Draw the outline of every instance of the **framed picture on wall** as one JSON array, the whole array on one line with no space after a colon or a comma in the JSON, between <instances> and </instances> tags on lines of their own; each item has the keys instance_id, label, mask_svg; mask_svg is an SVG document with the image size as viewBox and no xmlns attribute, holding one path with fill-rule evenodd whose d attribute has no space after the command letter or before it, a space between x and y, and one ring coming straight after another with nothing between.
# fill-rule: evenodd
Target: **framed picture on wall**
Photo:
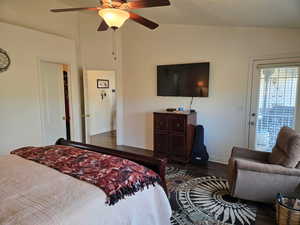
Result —
<instances>
[{"instance_id":1,"label":"framed picture on wall","mask_svg":"<svg viewBox=\"0 0 300 225\"><path fill-rule=\"evenodd\" d=\"M104 89L108 89L109 87L109 80L101 79L97 79L97 88Z\"/></svg>"}]
</instances>

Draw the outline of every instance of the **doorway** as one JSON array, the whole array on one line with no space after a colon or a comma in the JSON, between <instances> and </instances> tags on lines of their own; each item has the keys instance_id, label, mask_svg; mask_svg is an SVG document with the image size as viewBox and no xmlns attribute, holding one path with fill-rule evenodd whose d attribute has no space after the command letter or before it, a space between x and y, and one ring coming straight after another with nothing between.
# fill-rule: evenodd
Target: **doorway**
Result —
<instances>
[{"instance_id":1,"label":"doorway","mask_svg":"<svg viewBox=\"0 0 300 225\"><path fill-rule=\"evenodd\" d=\"M41 110L43 137L43 141L45 145L51 145L55 143L59 138L71 139L71 121L70 102L69 79L70 70L68 65L64 64L55 63L44 61L40 61L40 77L41 87L40 92L41 106Z\"/></svg>"},{"instance_id":2,"label":"doorway","mask_svg":"<svg viewBox=\"0 0 300 225\"><path fill-rule=\"evenodd\" d=\"M84 82L85 102L85 112L86 138L86 142L95 145L99 146L112 148L117 145L117 134L116 130L117 126L116 121L116 116L117 112L116 107L116 76L115 71L92 71L90 70L85 72Z\"/></svg>"},{"instance_id":3,"label":"doorway","mask_svg":"<svg viewBox=\"0 0 300 225\"><path fill-rule=\"evenodd\" d=\"M300 132L300 103L299 105L300 98L299 93L300 58L299 61L292 60L292 63L288 60L276 61L275 63L271 61L265 62L257 62L253 71L251 108L249 126L249 146L254 149L270 152L275 145L278 133L281 127L286 126L293 128Z\"/></svg>"}]
</instances>

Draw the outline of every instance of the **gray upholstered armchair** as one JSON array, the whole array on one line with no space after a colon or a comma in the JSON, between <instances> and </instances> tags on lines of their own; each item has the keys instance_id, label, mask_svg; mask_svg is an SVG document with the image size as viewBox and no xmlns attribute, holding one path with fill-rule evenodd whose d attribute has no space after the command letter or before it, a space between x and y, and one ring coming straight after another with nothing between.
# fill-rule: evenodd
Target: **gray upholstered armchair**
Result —
<instances>
[{"instance_id":1,"label":"gray upholstered armchair","mask_svg":"<svg viewBox=\"0 0 300 225\"><path fill-rule=\"evenodd\" d=\"M300 155L300 135L290 128L284 126L278 134L277 143L273 149L272 153L256 151L243 148L234 147L229 162L229 179L231 196L243 199L268 203L272 203L275 199L277 193L290 194L294 192L296 188L300 183L300 171L299 167Z\"/></svg>"}]
</instances>

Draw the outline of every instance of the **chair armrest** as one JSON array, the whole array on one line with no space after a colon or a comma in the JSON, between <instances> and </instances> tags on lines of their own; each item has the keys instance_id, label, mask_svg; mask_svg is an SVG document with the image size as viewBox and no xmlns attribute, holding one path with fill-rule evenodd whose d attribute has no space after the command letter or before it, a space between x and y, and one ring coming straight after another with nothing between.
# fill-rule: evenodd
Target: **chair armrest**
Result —
<instances>
[{"instance_id":1,"label":"chair armrest","mask_svg":"<svg viewBox=\"0 0 300 225\"><path fill-rule=\"evenodd\" d=\"M290 176L299 176L300 179L300 170L295 168L296 169L287 168L279 165L271 164L267 164L253 161L245 159L236 159L235 162L237 171L238 170L244 170L256 172L260 173L275 174Z\"/></svg>"},{"instance_id":2,"label":"chair armrest","mask_svg":"<svg viewBox=\"0 0 300 225\"><path fill-rule=\"evenodd\" d=\"M265 161L267 162L269 157L271 153L267 152L258 151L246 148L238 147L233 147L231 155L231 158L244 158L256 160Z\"/></svg>"}]
</instances>

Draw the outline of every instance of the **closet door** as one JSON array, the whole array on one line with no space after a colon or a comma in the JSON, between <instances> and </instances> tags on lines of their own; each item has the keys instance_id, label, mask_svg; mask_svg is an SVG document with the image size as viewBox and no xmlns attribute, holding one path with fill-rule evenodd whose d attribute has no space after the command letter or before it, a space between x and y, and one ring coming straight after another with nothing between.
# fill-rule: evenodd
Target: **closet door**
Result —
<instances>
[{"instance_id":1,"label":"closet door","mask_svg":"<svg viewBox=\"0 0 300 225\"><path fill-rule=\"evenodd\" d=\"M42 121L43 127L44 145L51 145L55 143L59 138L66 138L66 118L65 109L64 86L64 78L63 74L62 65L48 62L41 61L40 65L41 83L41 91L42 103L41 101L42 109Z\"/></svg>"}]
</instances>

